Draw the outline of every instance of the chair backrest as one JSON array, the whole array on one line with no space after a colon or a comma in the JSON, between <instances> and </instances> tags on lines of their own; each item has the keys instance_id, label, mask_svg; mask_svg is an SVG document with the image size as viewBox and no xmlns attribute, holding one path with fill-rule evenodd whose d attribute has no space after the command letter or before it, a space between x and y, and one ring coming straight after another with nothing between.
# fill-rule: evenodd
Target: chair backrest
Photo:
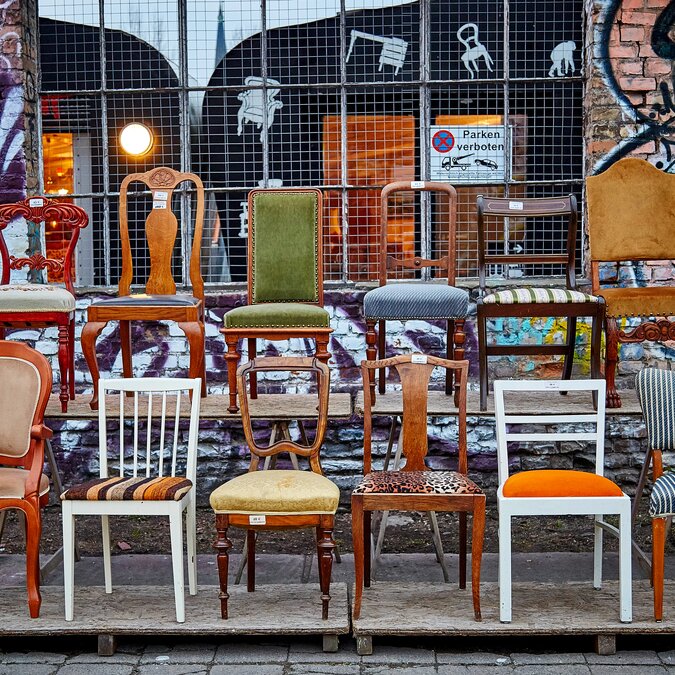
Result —
<instances>
[{"instance_id":1,"label":"chair backrest","mask_svg":"<svg viewBox=\"0 0 675 675\"><path fill-rule=\"evenodd\" d=\"M658 169L645 160L634 158L623 158L604 172L586 179L590 257L592 262L632 260L658 260L675 258L675 240L673 236L673 224L675 220L675 176Z\"/></svg>"},{"instance_id":2,"label":"chair backrest","mask_svg":"<svg viewBox=\"0 0 675 675\"><path fill-rule=\"evenodd\" d=\"M559 441L575 442L582 441L595 442L595 473L602 476L604 471L605 415L605 380L565 380L559 381L537 380L496 380L494 386L499 485L503 484L509 476L508 444L512 442L523 443L527 442L548 443ZM562 391L574 391L597 392L598 405L596 410L580 413L563 413L539 414L515 411L508 414L505 409L505 392L515 392L529 394L526 406L531 410L534 406L545 411L547 406L546 399L553 400L560 406L560 395ZM556 427L555 431L545 428L540 431L532 431L533 426ZM579 426L591 425L595 428L591 431L580 431ZM537 396L542 392L546 392L546 396ZM559 425L568 425L562 429Z\"/></svg>"},{"instance_id":3,"label":"chair backrest","mask_svg":"<svg viewBox=\"0 0 675 675\"><path fill-rule=\"evenodd\" d=\"M675 450L675 372L667 370L654 368L646 368L635 375L636 389L646 426L650 449L669 451Z\"/></svg>"},{"instance_id":4,"label":"chair backrest","mask_svg":"<svg viewBox=\"0 0 675 675\"><path fill-rule=\"evenodd\" d=\"M435 367L440 367L453 370L459 387L458 416L458 471L464 474L468 473L467 450L467 437L466 398L469 361L448 360L422 354L410 354L372 361L361 361L364 395L364 473L370 472L372 467L372 401L370 389L370 371L382 368L395 368L401 381L403 404L401 441L403 455L406 461L401 471L419 471L428 469L425 459L428 451L427 414L428 388L431 375Z\"/></svg>"},{"instance_id":5,"label":"chair backrest","mask_svg":"<svg viewBox=\"0 0 675 675\"><path fill-rule=\"evenodd\" d=\"M322 227L323 209L322 194L318 189L293 188L283 189L255 189L250 192L248 198L249 227L248 232L248 304L271 302L296 302L323 305L323 254Z\"/></svg>"},{"instance_id":6,"label":"chair backrest","mask_svg":"<svg viewBox=\"0 0 675 675\"><path fill-rule=\"evenodd\" d=\"M185 421L188 420L186 464L184 475L194 483L196 478L196 467L201 388L201 379L163 378L122 378L118 379L100 379L99 384L99 440L100 474L102 478L112 477L108 467L110 446L116 448L115 439L119 442L117 476L147 477L176 476L178 469L178 453L185 437ZM108 428L110 422L115 423L115 430L112 434Z\"/></svg>"},{"instance_id":7,"label":"chair backrest","mask_svg":"<svg viewBox=\"0 0 675 675\"><path fill-rule=\"evenodd\" d=\"M260 458L270 457L285 452L307 458L312 472L323 474L320 462L320 452L327 426L330 383L330 372L328 366L312 357L261 357L244 364L238 369L237 378L238 393L241 407L241 414L245 437L251 453L250 471L258 470ZM319 390L316 431L313 442L309 445L302 445L288 439L277 441L264 448L255 440L252 423L249 396L246 378L254 373L271 372L290 372L288 371L314 373L317 379Z\"/></svg>"},{"instance_id":8,"label":"chair backrest","mask_svg":"<svg viewBox=\"0 0 675 675\"><path fill-rule=\"evenodd\" d=\"M576 289L575 265L578 213L576 198L571 194L566 196L546 198L503 198L478 195L477 200L479 279L479 286L483 294L486 290L486 269L488 265L497 264L507 265L518 264L563 265L565 270L567 288L572 290ZM506 251L494 254L488 252L488 238L486 230L489 221L494 222L493 218L499 218L503 227L503 241L511 240L509 232L512 219L520 225L524 218L567 218L567 230L565 240L565 248L558 253L510 253Z\"/></svg>"},{"instance_id":9,"label":"chair backrest","mask_svg":"<svg viewBox=\"0 0 675 675\"><path fill-rule=\"evenodd\" d=\"M66 288L74 294L73 279L73 261L75 249L79 238L80 230L86 227L89 221L87 213L80 207L69 203L57 202L46 197L32 197L15 203L0 205L0 263L2 267L1 284L6 285L10 280L10 271L26 267L36 271L46 269L51 272L62 274ZM2 233L9 223L17 217L22 217L38 226L47 222L70 232L68 245L62 259L47 258L41 253L37 252L28 257L15 257L10 255Z\"/></svg>"},{"instance_id":10,"label":"chair backrest","mask_svg":"<svg viewBox=\"0 0 675 675\"><path fill-rule=\"evenodd\" d=\"M120 212L119 217L122 254L122 268L118 290L120 296L129 296L133 275L133 261L128 220L128 193L130 184L137 182L144 183L152 192L152 207L145 221L145 231L150 259L150 272L145 285L146 294L171 295L177 293L172 271L172 257L178 232L178 221L172 210L172 198L173 192L181 182L192 182L196 193L196 205L193 236L190 258L189 273L193 296L204 299L204 284L201 272L200 255L204 215L204 188L201 179L196 174L179 172L167 167L159 167L144 173L131 174L125 177L120 188Z\"/></svg>"},{"instance_id":11,"label":"chair backrest","mask_svg":"<svg viewBox=\"0 0 675 675\"><path fill-rule=\"evenodd\" d=\"M381 190L380 220L379 280L380 287L387 283L387 271L399 268L411 270L420 270L424 268L438 268L446 271L448 284L454 286L456 278L456 232L457 210L457 194L455 188L447 183L419 181L400 181L386 184ZM417 256L406 258L398 258L387 254L388 240L389 197L398 192L411 192L434 192L446 194L448 201L448 212L447 234L448 250L447 255L438 259L428 259Z\"/></svg>"},{"instance_id":12,"label":"chair backrest","mask_svg":"<svg viewBox=\"0 0 675 675\"><path fill-rule=\"evenodd\" d=\"M31 431L34 426L42 424L52 385L52 372L49 362L42 354L22 343L11 341L0 341L0 420L0 464L30 466L35 445Z\"/></svg>"}]
</instances>

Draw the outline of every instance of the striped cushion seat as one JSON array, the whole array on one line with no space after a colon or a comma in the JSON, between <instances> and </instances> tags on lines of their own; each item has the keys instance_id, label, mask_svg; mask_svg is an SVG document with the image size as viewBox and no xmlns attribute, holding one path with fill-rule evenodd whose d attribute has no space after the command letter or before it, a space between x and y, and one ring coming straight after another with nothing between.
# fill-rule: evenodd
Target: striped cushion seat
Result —
<instances>
[{"instance_id":1,"label":"striped cushion seat","mask_svg":"<svg viewBox=\"0 0 675 675\"><path fill-rule=\"evenodd\" d=\"M482 300L483 304L509 304L532 303L558 303L562 304L592 302L598 302L598 297L577 291L565 289L527 287L496 292L485 296Z\"/></svg>"},{"instance_id":2,"label":"striped cushion seat","mask_svg":"<svg viewBox=\"0 0 675 675\"><path fill-rule=\"evenodd\" d=\"M364 316L368 319L379 319L400 320L415 319L424 320L465 318L468 312L469 296L468 291L445 284L409 282L388 284L369 291L364 298Z\"/></svg>"},{"instance_id":3,"label":"striped cushion seat","mask_svg":"<svg viewBox=\"0 0 675 675\"><path fill-rule=\"evenodd\" d=\"M154 501L179 500L192 489L192 481L183 477L118 477L95 479L70 488L61 495L61 500L106 500L110 501L131 500L150 500Z\"/></svg>"},{"instance_id":4,"label":"striped cushion seat","mask_svg":"<svg viewBox=\"0 0 675 675\"><path fill-rule=\"evenodd\" d=\"M662 517L675 515L675 472L667 472L657 479L654 484L650 499L650 506L649 510L652 517Z\"/></svg>"}]
</instances>

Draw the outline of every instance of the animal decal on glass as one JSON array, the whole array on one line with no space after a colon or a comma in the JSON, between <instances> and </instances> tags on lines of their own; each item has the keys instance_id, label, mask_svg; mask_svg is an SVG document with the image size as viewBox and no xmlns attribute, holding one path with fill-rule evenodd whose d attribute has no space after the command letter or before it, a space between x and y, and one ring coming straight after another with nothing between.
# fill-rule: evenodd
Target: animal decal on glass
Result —
<instances>
[{"instance_id":1,"label":"animal decal on glass","mask_svg":"<svg viewBox=\"0 0 675 675\"><path fill-rule=\"evenodd\" d=\"M486 48L478 39L479 27L473 23L466 23L457 30L457 38L465 48L465 52L461 55L461 59L464 65L469 72L472 80L479 72L479 61L482 59L489 72L492 72L493 60Z\"/></svg>"},{"instance_id":2,"label":"animal decal on glass","mask_svg":"<svg viewBox=\"0 0 675 675\"><path fill-rule=\"evenodd\" d=\"M242 102L237 114L238 123L237 132L238 137L242 135L245 123L250 122L255 123L258 129L262 129L262 125L265 121L265 107L267 129L269 130L273 124L276 110L283 108L283 102L276 99L280 89L274 87L281 83L271 78L264 79L256 76L249 76L245 80L246 87L261 87L266 83L267 89L257 88L249 89L240 93L237 98ZM260 134L260 141L263 141L263 130Z\"/></svg>"},{"instance_id":3,"label":"animal decal on glass","mask_svg":"<svg viewBox=\"0 0 675 675\"><path fill-rule=\"evenodd\" d=\"M551 52L550 56L552 63L548 73L548 77L561 77L569 74L574 75L576 68L574 61L574 52L576 49L576 43L573 41L564 41L555 46Z\"/></svg>"},{"instance_id":4,"label":"animal decal on glass","mask_svg":"<svg viewBox=\"0 0 675 675\"><path fill-rule=\"evenodd\" d=\"M392 37L385 37L356 30L352 30L350 44L346 58L346 62L349 62L355 42L359 37L368 40L382 44L382 49L380 54L378 71L382 71L383 65L388 65L394 67L396 76L404 64L408 47L408 42L400 38Z\"/></svg>"}]
</instances>

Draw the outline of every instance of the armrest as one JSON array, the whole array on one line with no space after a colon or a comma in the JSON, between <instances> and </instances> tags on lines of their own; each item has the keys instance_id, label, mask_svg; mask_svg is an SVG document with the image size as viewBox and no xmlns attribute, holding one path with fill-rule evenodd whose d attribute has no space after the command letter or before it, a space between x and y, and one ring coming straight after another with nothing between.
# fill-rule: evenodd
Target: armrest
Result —
<instances>
[{"instance_id":1,"label":"armrest","mask_svg":"<svg viewBox=\"0 0 675 675\"><path fill-rule=\"evenodd\" d=\"M45 440L49 439L53 437L53 431L47 427L43 423L38 425L33 425L31 428L31 438L38 440Z\"/></svg>"}]
</instances>

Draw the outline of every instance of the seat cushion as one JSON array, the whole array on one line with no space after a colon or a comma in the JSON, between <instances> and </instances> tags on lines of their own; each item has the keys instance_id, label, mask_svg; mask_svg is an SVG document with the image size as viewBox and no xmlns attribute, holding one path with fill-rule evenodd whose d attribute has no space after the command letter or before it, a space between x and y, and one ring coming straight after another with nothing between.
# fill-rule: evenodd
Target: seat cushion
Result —
<instances>
[{"instance_id":1,"label":"seat cushion","mask_svg":"<svg viewBox=\"0 0 675 675\"><path fill-rule=\"evenodd\" d=\"M66 289L61 287L38 284L24 284L20 285L0 285L0 312L65 312L69 313L75 311L75 297Z\"/></svg>"},{"instance_id":2,"label":"seat cushion","mask_svg":"<svg viewBox=\"0 0 675 675\"><path fill-rule=\"evenodd\" d=\"M0 499L5 498L12 498L19 499L24 498L26 482L29 475L29 471L24 469L12 467L0 467ZM49 477L42 473L39 486L39 495L41 496L49 492Z\"/></svg>"},{"instance_id":3,"label":"seat cushion","mask_svg":"<svg viewBox=\"0 0 675 675\"><path fill-rule=\"evenodd\" d=\"M660 477L654 483L650 498L649 512L652 517L662 517L675 515L675 472L666 472Z\"/></svg>"},{"instance_id":4,"label":"seat cushion","mask_svg":"<svg viewBox=\"0 0 675 675\"><path fill-rule=\"evenodd\" d=\"M175 307L194 306L198 305L201 300L190 295L159 295L133 294L128 296L120 296L98 300L92 303L91 307L127 307L148 306L159 307L164 306Z\"/></svg>"},{"instance_id":5,"label":"seat cushion","mask_svg":"<svg viewBox=\"0 0 675 675\"><path fill-rule=\"evenodd\" d=\"M238 307L226 313L224 317L224 328L293 328L297 327L320 328L330 328L330 318L328 313L324 308L315 305L300 303L262 303Z\"/></svg>"},{"instance_id":6,"label":"seat cushion","mask_svg":"<svg viewBox=\"0 0 675 675\"><path fill-rule=\"evenodd\" d=\"M675 316L675 287L647 287L611 288L598 290L598 294L605 298L607 315L613 317L644 316Z\"/></svg>"},{"instance_id":7,"label":"seat cushion","mask_svg":"<svg viewBox=\"0 0 675 675\"><path fill-rule=\"evenodd\" d=\"M543 288L527 287L496 292L485 296L482 300L483 304L510 304L533 303L551 303L562 304L592 302L598 302L598 297L577 291L565 289Z\"/></svg>"},{"instance_id":8,"label":"seat cushion","mask_svg":"<svg viewBox=\"0 0 675 675\"><path fill-rule=\"evenodd\" d=\"M268 470L264 471L254 471L237 477L216 488L211 494L210 503L215 513L244 514L335 514L339 501L339 488L326 477L310 471L288 470Z\"/></svg>"},{"instance_id":9,"label":"seat cushion","mask_svg":"<svg viewBox=\"0 0 675 675\"><path fill-rule=\"evenodd\" d=\"M614 497L622 496L622 490L613 482L607 478L593 473L573 470L534 470L521 472L509 477L504 484L502 492L504 497Z\"/></svg>"},{"instance_id":10,"label":"seat cushion","mask_svg":"<svg viewBox=\"0 0 675 675\"><path fill-rule=\"evenodd\" d=\"M369 291L364 297L364 316L368 319L385 319L396 320L419 319L442 319L465 318L468 312L469 294L462 289L438 283L392 283Z\"/></svg>"},{"instance_id":11,"label":"seat cushion","mask_svg":"<svg viewBox=\"0 0 675 675\"><path fill-rule=\"evenodd\" d=\"M459 495L468 494L482 494L482 490L466 476L460 473L451 471L376 471L367 474L353 492L357 494L440 494L446 495L453 494Z\"/></svg>"},{"instance_id":12,"label":"seat cushion","mask_svg":"<svg viewBox=\"0 0 675 675\"><path fill-rule=\"evenodd\" d=\"M96 479L71 487L60 496L62 500L118 501L125 500L178 501L192 488L192 483L189 479L182 477L157 477L153 478L139 477L118 477Z\"/></svg>"}]
</instances>

